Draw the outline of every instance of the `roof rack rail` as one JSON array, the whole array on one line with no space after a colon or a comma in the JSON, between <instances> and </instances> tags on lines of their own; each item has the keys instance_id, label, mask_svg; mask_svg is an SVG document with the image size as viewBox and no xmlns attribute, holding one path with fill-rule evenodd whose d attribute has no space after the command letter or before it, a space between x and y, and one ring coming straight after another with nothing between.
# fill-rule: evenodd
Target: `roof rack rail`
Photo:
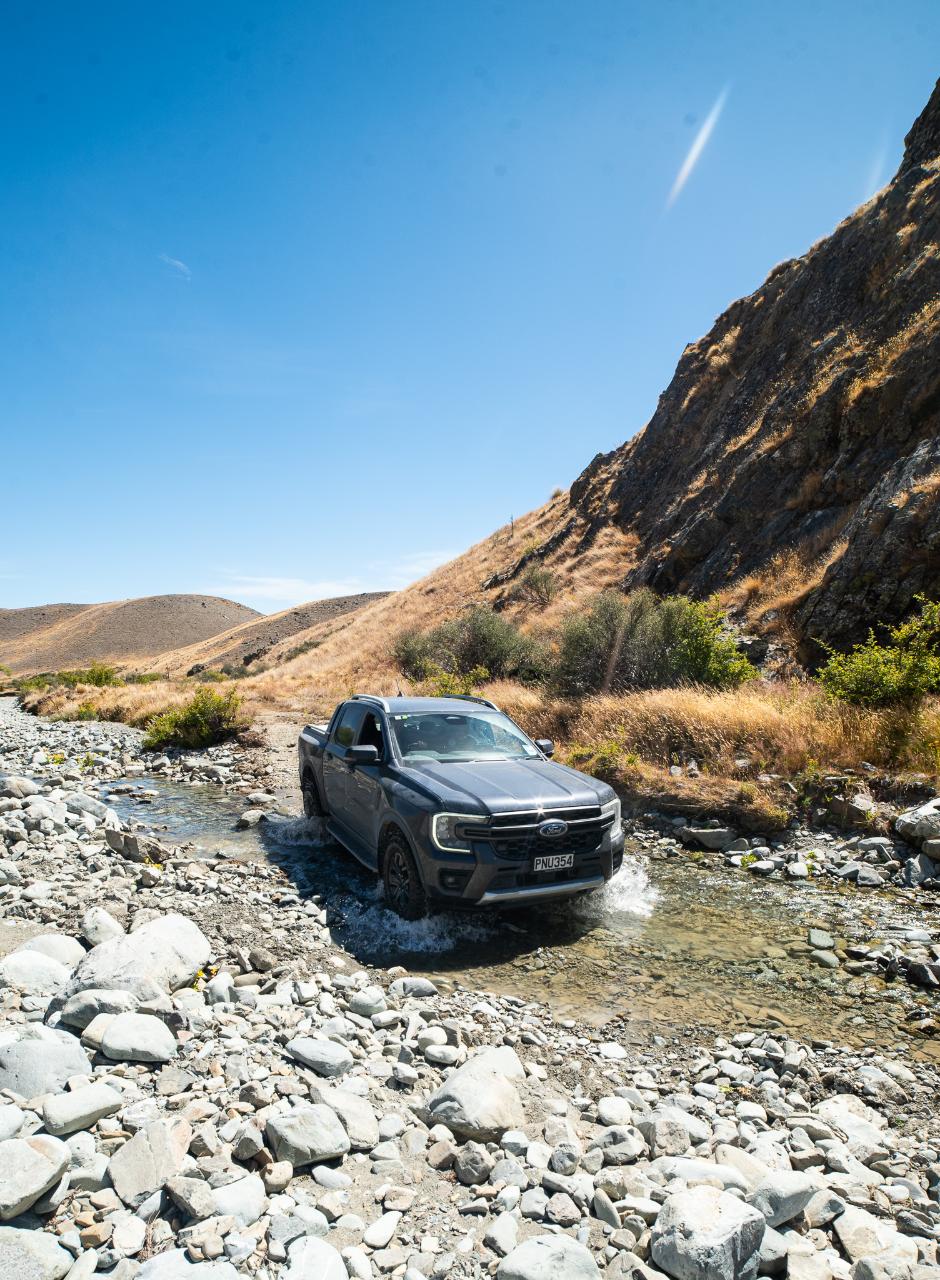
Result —
<instances>
[{"instance_id":1,"label":"roof rack rail","mask_svg":"<svg viewBox=\"0 0 940 1280\"><path fill-rule=\"evenodd\" d=\"M375 695L367 694L353 694L350 700L370 702L379 706L384 710L389 711L388 704L386 699Z\"/></svg>"},{"instance_id":2,"label":"roof rack rail","mask_svg":"<svg viewBox=\"0 0 940 1280\"><path fill-rule=\"evenodd\" d=\"M465 694L449 694L445 695L448 699L461 700L465 700L480 704L495 710L499 708L491 701L485 698L473 695Z\"/></svg>"}]
</instances>

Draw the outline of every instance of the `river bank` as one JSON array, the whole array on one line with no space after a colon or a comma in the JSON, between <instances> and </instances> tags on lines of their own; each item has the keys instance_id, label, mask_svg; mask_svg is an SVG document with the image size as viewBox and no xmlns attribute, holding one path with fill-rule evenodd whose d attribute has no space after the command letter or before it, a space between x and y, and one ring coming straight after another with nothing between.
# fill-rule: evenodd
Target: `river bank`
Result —
<instances>
[{"instance_id":1,"label":"river bank","mask_svg":"<svg viewBox=\"0 0 940 1280\"><path fill-rule=\"evenodd\" d=\"M0 709L0 772L24 781L2 783L5 1038L0 1045L0 1084L16 1094L2 1111L15 1157L33 1167L36 1148L56 1174L32 1199L0 1172L0 1249L24 1250L45 1275L177 1276L194 1263L266 1276L469 1275L670 1275L681 1280L706 1258L709 1274L903 1275L935 1259L938 1213L937 1070L915 1055L929 1040L903 1034L909 1007L930 997L909 987L892 992L875 972L850 978L882 987L870 1003L835 986L821 1012L847 998L864 1023L854 1045L812 1031L807 1039L756 1007L716 1035L721 1002L695 1016L716 973L750 964L755 929L744 935L743 914L788 887L666 856L636 862L624 891L635 951L609 918L568 922L430 922L421 938L391 933L373 889L343 866L292 809L286 772L262 749L217 748L193 760L142 757L136 732L116 725L39 723L7 706ZM716 902L753 886L738 919L725 918L727 954L716 953L701 904L711 879ZM755 961L767 992L782 999L805 961L785 954ZM109 1113L83 1113L79 1129L57 1136L57 1116L103 1086L112 1091ZM846 899L808 885L806 908L821 924L846 915ZM868 919L911 907L851 891ZM671 968L668 942L684 921L701 946L679 943L680 967ZM67 1074L22 1076L22 1061L32 1069L66 1054ZM899 1006L872 1047L864 1035L888 1003ZM843 975L806 962L804 972L841 985ZM803 908L790 916L793 942L807 927ZM672 983L673 1006L643 984ZM440 930L467 929L456 947ZM658 918L659 955L647 930ZM818 998L797 989L795 1005Z\"/></svg>"}]
</instances>

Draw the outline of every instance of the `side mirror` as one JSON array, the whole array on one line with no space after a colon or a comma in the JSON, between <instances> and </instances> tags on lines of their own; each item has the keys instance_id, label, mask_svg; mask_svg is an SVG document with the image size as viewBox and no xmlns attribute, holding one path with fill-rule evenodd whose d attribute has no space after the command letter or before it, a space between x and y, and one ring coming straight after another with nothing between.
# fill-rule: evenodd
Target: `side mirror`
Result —
<instances>
[{"instance_id":1,"label":"side mirror","mask_svg":"<svg viewBox=\"0 0 940 1280\"><path fill-rule=\"evenodd\" d=\"M379 757L378 749L373 745L357 745L347 748L344 759L348 765L372 765L377 764Z\"/></svg>"},{"instance_id":2,"label":"side mirror","mask_svg":"<svg viewBox=\"0 0 940 1280\"><path fill-rule=\"evenodd\" d=\"M553 740L547 739L536 739L535 744L544 755L548 757L552 757L555 749Z\"/></svg>"}]
</instances>

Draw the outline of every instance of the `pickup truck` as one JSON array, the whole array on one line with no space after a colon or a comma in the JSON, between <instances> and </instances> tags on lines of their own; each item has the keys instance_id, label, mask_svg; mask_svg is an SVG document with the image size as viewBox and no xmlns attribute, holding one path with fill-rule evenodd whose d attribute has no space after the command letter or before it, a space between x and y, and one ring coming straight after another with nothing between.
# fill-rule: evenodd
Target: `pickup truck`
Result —
<instances>
[{"instance_id":1,"label":"pickup truck","mask_svg":"<svg viewBox=\"0 0 940 1280\"><path fill-rule=\"evenodd\" d=\"M619 798L606 783L552 761L553 745L550 740L532 740L490 701L471 697L379 697L359 694L339 704L327 726L306 725L298 740L300 782L306 816L322 818L329 834L383 881L387 905L408 921L424 917L431 905L510 907L590 892L602 886L621 867L624 845Z\"/></svg>"}]
</instances>

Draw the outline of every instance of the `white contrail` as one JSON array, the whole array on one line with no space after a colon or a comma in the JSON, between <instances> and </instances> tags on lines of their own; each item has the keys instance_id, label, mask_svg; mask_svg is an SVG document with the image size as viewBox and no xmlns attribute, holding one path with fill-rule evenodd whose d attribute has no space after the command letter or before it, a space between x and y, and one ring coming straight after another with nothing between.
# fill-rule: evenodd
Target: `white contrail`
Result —
<instances>
[{"instance_id":1,"label":"white contrail","mask_svg":"<svg viewBox=\"0 0 940 1280\"><path fill-rule=\"evenodd\" d=\"M672 207L693 171L716 126L728 96L729 89L727 85L720 93L697 134L678 172L667 201L667 209Z\"/></svg>"}]
</instances>

